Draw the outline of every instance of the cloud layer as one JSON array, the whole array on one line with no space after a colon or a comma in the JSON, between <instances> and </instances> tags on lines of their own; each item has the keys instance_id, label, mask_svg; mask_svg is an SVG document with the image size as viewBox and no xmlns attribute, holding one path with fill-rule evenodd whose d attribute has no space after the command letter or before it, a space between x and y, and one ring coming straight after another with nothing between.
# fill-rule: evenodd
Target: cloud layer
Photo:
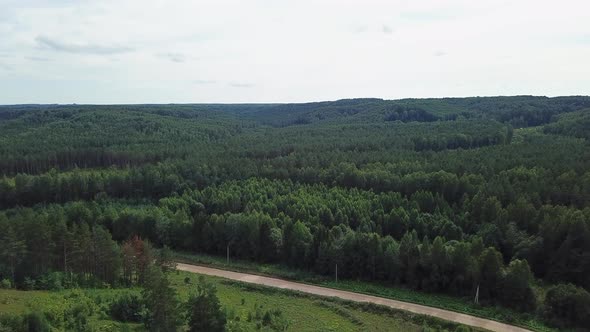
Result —
<instances>
[{"instance_id":1,"label":"cloud layer","mask_svg":"<svg viewBox=\"0 0 590 332\"><path fill-rule=\"evenodd\" d=\"M133 49L128 47L116 46L108 46L92 44L76 44L59 41L46 36L36 36L35 40L41 47L45 47L49 49L62 52L75 53L81 53L102 55L106 55L129 52L133 51Z\"/></svg>"},{"instance_id":2,"label":"cloud layer","mask_svg":"<svg viewBox=\"0 0 590 332\"><path fill-rule=\"evenodd\" d=\"M525 94L548 95L588 94L590 90L590 37L589 3L583 0L547 1L470 0L426 1L391 0L387 1L292 1L162 0L0 0L0 103L157 103L180 102L283 102L328 100L357 97L376 97L387 98Z\"/></svg>"}]
</instances>

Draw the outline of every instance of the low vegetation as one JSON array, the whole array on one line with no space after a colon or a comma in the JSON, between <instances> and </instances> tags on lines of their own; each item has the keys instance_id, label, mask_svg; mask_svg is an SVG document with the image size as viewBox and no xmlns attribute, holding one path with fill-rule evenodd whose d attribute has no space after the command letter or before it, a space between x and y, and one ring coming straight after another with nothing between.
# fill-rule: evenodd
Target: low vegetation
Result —
<instances>
[{"instance_id":1,"label":"low vegetation","mask_svg":"<svg viewBox=\"0 0 590 332\"><path fill-rule=\"evenodd\" d=\"M397 330L412 331L478 331L466 327L422 316L415 315L376 306L364 305L326 298L320 298L304 294L230 281L212 277L199 277L193 274L171 272L167 277L179 303L186 319L179 329L198 331L215 331L221 322L225 322L225 328L229 331L393 331ZM80 331L112 331L116 330L139 331L149 330L144 323L146 307L141 288L130 289L97 289L46 291L32 291L0 290L0 310L3 314L0 319L5 329L13 326L16 332L30 321L32 315L56 329L65 330L66 320L73 321L71 312L64 308L83 302L92 309L88 311L81 311L80 315L85 315L85 323ZM190 317L195 318L200 317L197 324L192 324ZM219 302L219 306L215 305L216 298ZM206 316L199 316L208 311ZM216 315L218 319L210 319Z\"/></svg>"}]
</instances>

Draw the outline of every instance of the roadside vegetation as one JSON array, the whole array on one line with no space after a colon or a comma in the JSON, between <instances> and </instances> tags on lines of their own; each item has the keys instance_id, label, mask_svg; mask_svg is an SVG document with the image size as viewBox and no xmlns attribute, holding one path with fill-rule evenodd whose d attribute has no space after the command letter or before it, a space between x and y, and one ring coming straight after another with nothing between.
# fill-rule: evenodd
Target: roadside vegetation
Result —
<instances>
[{"instance_id":1,"label":"roadside vegetation","mask_svg":"<svg viewBox=\"0 0 590 332\"><path fill-rule=\"evenodd\" d=\"M0 290L0 327L5 331L50 331L46 328L71 331L220 331L399 331L479 331L467 327L423 316L409 314L383 307L359 304L328 298L323 298L300 293L253 285L183 272L170 271L165 273L165 279L159 272L153 272L157 282L151 281L149 285L126 288L99 288L48 290ZM167 308L177 310L175 315L165 315Z\"/></svg>"},{"instance_id":2,"label":"roadside vegetation","mask_svg":"<svg viewBox=\"0 0 590 332\"><path fill-rule=\"evenodd\" d=\"M228 270L274 277L337 289L372 295L444 309L481 317L519 326L536 331L557 331L558 329L550 326L545 322L534 315L520 312L501 307L480 305L474 304L474 298L468 297L457 297L444 294L417 292L409 288L399 286L395 287L385 284L380 284L368 281L341 279L336 283L335 276L329 277L274 264L257 264L247 261L231 259L228 265L226 258L200 254L175 253L175 259L179 262L208 266ZM540 301L544 296L546 289L538 286L536 295Z\"/></svg>"}]
</instances>

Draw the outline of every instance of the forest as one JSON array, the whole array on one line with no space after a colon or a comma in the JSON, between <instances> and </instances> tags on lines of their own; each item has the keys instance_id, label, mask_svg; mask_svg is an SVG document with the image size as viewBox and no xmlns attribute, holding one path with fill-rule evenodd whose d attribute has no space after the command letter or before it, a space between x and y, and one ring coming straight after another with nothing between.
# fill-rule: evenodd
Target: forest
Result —
<instances>
[{"instance_id":1,"label":"forest","mask_svg":"<svg viewBox=\"0 0 590 332\"><path fill-rule=\"evenodd\" d=\"M154 256L165 271L171 250L223 256L229 248L233 257L253 262L278 264L332 277L337 264L339 278L406 287L416 291L473 298L477 288L483 306L498 306L529 314L557 328L588 328L590 320L590 96L555 97L518 96L396 100L356 99L300 104L63 105L0 105L0 279L4 288L49 289L56 283L66 287L123 287L146 283L148 265L142 248L154 247Z\"/></svg>"}]
</instances>

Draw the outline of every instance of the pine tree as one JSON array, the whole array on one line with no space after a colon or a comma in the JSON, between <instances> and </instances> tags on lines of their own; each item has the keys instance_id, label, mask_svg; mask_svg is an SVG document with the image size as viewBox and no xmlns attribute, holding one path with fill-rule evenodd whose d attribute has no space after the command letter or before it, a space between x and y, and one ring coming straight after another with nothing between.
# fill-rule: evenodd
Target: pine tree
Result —
<instances>
[{"instance_id":1,"label":"pine tree","mask_svg":"<svg viewBox=\"0 0 590 332\"><path fill-rule=\"evenodd\" d=\"M186 315L188 322L190 332L221 332L225 330L226 320L225 314L222 310L219 300L216 294L216 289L213 284L206 283L203 277L201 275L197 288L197 292L191 295L186 306Z\"/></svg>"},{"instance_id":2,"label":"pine tree","mask_svg":"<svg viewBox=\"0 0 590 332\"><path fill-rule=\"evenodd\" d=\"M27 249L25 241L21 240L18 235L15 231L12 226L8 225L5 230L0 239L0 261L5 263L10 271L12 279L14 285L15 280L16 268L22 261L24 259L27 252Z\"/></svg>"},{"instance_id":3,"label":"pine tree","mask_svg":"<svg viewBox=\"0 0 590 332\"><path fill-rule=\"evenodd\" d=\"M151 264L147 270L144 288L142 294L146 305L147 313L144 319L144 323L149 331L160 332L175 332L182 322L179 313L179 302L176 296L176 292L163 272L157 267Z\"/></svg>"}]
</instances>

